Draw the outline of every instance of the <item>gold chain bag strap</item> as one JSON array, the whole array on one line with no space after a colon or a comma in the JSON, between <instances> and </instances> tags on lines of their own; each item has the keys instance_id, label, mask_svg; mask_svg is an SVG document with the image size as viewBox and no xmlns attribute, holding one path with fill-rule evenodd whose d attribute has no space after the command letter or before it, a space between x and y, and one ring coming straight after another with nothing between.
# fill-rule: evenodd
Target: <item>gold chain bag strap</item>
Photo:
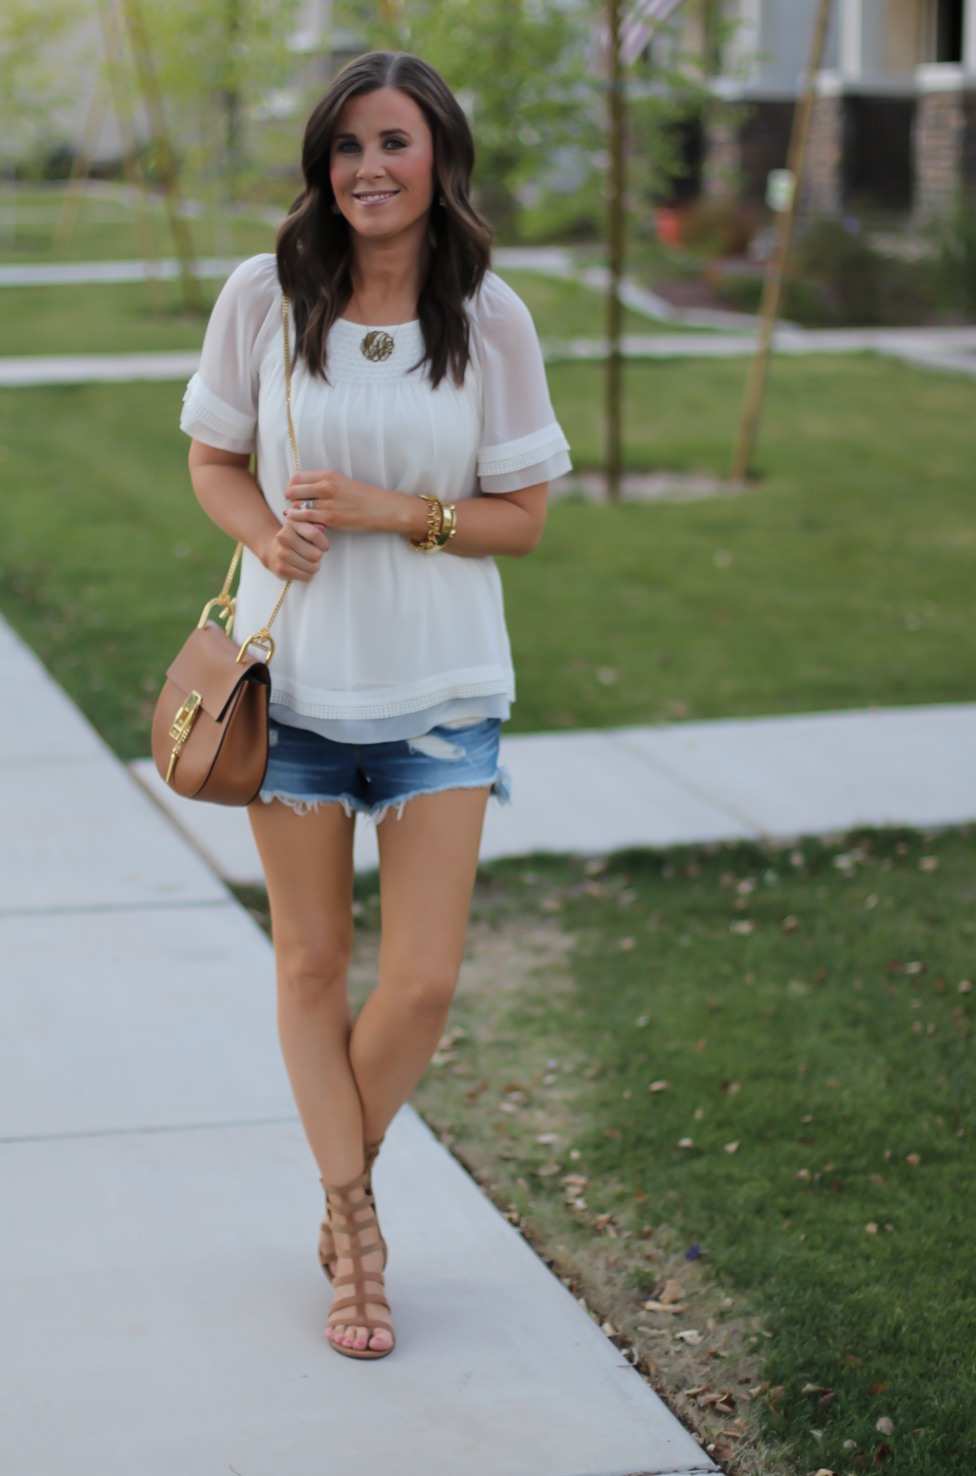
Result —
<instances>
[{"instance_id":1,"label":"gold chain bag strap","mask_svg":"<svg viewBox=\"0 0 976 1476\"><path fill-rule=\"evenodd\" d=\"M236 605L229 592L244 548L238 542L221 593L206 604L198 624L168 670L166 681L156 705L152 728L152 752L157 769L169 787L186 798L233 806L247 806L258 796L268 761L268 720L271 686L268 665L275 651L270 629L292 584L286 582L264 627L239 646L229 635ZM291 408L291 372L287 297L281 297L287 418L293 456L298 470L298 455ZM208 618L216 605L226 630ZM249 654L252 647L266 652L265 660Z\"/></svg>"}]
</instances>

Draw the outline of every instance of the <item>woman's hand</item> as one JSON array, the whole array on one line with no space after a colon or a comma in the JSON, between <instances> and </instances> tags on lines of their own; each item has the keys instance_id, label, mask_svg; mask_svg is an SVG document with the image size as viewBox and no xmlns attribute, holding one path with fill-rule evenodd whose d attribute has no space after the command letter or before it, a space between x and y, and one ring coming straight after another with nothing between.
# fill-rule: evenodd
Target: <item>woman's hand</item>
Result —
<instances>
[{"instance_id":1,"label":"woman's hand","mask_svg":"<svg viewBox=\"0 0 976 1476\"><path fill-rule=\"evenodd\" d=\"M285 529L291 528L307 535L307 530L327 528L361 532L397 532L412 537L424 537L427 523L427 505L418 498L364 484L333 471L297 471L289 481L286 491Z\"/></svg>"},{"instance_id":2,"label":"woman's hand","mask_svg":"<svg viewBox=\"0 0 976 1476\"><path fill-rule=\"evenodd\" d=\"M309 582L319 570L322 554L330 548L322 524L309 522L298 523L286 520L259 552L264 566L279 579Z\"/></svg>"}]
</instances>

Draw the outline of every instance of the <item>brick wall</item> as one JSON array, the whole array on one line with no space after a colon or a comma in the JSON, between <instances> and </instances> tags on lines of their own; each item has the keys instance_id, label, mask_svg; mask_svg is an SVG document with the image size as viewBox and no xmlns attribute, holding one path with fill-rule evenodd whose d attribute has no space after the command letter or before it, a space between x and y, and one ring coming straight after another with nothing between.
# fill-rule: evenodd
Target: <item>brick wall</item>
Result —
<instances>
[{"instance_id":1,"label":"brick wall","mask_svg":"<svg viewBox=\"0 0 976 1476\"><path fill-rule=\"evenodd\" d=\"M976 189L976 93L969 91L939 91L924 94L919 98L916 117L914 146L915 162L915 211L922 220L929 220L944 215L951 209L961 194L972 195Z\"/></svg>"},{"instance_id":2,"label":"brick wall","mask_svg":"<svg viewBox=\"0 0 976 1476\"><path fill-rule=\"evenodd\" d=\"M712 110L706 127L702 182L703 195L710 199L732 199L738 195L741 185L742 154L740 140L739 121L733 108L719 106Z\"/></svg>"},{"instance_id":3,"label":"brick wall","mask_svg":"<svg viewBox=\"0 0 976 1476\"><path fill-rule=\"evenodd\" d=\"M807 156L804 170L805 180L799 205L802 212L817 215L837 215L841 213L843 199L844 105L841 96L818 96L814 102L807 144Z\"/></svg>"}]
</instances>

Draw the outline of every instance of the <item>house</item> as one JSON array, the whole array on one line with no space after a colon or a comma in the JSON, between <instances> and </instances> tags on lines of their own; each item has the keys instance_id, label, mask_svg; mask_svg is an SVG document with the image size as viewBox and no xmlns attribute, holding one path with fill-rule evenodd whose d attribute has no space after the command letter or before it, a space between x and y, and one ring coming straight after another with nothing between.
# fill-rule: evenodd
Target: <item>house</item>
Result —
<instances>
[{"instance_id":1,"label":"house","mask_svg":"<svg viewBox=\"0 0 976 1476\"><path fill-rule=\"evenodd\" d=\"M976 0L834 0L822 67L817 76L807 167L806 209L829 215L862 211L930 219L948 212L962 196L976 195ZM784 165L799 80L805 66L818 0L728 0L724 13L734 28L715 69L714 90L721 101L710 122L704 144L702 188L707 195L722 195L737 186L747 198L762 199L768 170Z\"/></svg>"}]
</instances>

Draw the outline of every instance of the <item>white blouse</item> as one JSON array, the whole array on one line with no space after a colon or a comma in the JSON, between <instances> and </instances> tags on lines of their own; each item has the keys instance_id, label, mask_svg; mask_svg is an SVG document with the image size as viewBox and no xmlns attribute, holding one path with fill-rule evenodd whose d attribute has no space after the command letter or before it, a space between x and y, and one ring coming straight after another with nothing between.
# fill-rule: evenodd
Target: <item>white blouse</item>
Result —
<instances>
[{"instance_id":1,"label":"white blouse","mask_svg":"<svg viewBox=\"0 0 976 1476\"><path fill-rule=\"evenodd\" d=\"M293 584L273 627L272 712L277 719L343 742L378 742L419 736L446 722L506 716L516 693L499 576L493 560L416 551L398 534L328 530L330 547L311 582ZM424 350L418 321L387 328L396 346L386 362L370 363L359 350L366 327L336 320L327 340L326 380L312 376L302 362L293 362L292 407L302 470L332 469L363 483L414 495L426 492L453 503L484 493L509 492L559 477L570 469L567 442L553 414L535 327L522 301L491 272L469 305L471 358L460 389L448 375L434 391L425 369L413 369ZM283 522L286 486L294 469L286 419L280 289L274 256L262 254L238 266L218 298L206 332L200 368L187 387L180 427L200 442L240 454L256 452L259 482L270 509ZM280 593L281 583L245 548L236 609L235 639L261 629Z\"/></svg>"}]
</instances>

